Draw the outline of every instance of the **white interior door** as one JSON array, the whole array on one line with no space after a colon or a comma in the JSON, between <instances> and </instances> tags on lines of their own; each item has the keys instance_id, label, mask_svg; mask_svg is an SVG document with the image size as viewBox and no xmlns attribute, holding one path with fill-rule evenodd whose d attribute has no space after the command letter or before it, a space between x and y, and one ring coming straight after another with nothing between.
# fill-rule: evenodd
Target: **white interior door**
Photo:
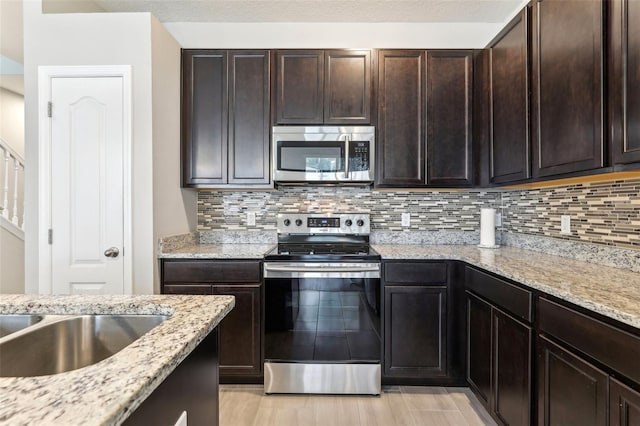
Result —
<instances>
[{"instance_id":1,"label":"white interior door","mask_svg":"<svg viewBox=\"0 0 640 426\"><path fill-rule=\"evenodd\" d=\"M123 294L124 288L124 112L123 77L60 77L51 79L51 101L52 105L51 124L51 286L53 294Z\"/></svg>"}]
</instances>

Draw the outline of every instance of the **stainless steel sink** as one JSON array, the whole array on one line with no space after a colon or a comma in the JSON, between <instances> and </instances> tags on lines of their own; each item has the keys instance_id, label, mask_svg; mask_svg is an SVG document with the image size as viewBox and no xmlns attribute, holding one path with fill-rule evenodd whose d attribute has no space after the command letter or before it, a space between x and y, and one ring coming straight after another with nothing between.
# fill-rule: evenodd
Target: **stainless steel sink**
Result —
<instances>
[{"instance_id":1,"label":"stainless steel sink","mask_svg":"<svg viewBox=\"0 0 640 426\"><path fill-rule=\"evenodd\" d=\"M94 364L105 359L121 350L165 320L168 317L157 315L83 315L49 320L49 315L46 320L12 336L8 336L0 341L0 377L22 377L48 375L66 372Z\"/></svg>"},{"instance_id":2,"label":"stainless steel sink","mask_svg":"<svg viewBox=\"0 0 640 426\"><path fill-rule=\"evenodd\" d=\"M4 337L10 334L14 333L32 325L37 323L43 319L43 317L39 315L17 314L0 314L0 338Z\"/></svg>"}]
</instances>

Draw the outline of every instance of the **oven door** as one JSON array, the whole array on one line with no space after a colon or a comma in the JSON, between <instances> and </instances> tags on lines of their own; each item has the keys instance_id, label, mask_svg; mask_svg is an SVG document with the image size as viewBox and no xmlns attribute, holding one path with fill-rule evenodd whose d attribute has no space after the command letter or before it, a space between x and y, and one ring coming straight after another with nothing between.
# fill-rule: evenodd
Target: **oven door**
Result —
<instances>
[{"instance_id":1,"label":"oven door","mask_svg":"<svg viewBox=\"0 0 640 426\"><path fill-rule=\"evenodd\" d=\"M264 264L265 282L265 393L325 393L380 394L381 329L380 316L380 263L301 263L268 262Z\"/></svg>"}]
</instances>

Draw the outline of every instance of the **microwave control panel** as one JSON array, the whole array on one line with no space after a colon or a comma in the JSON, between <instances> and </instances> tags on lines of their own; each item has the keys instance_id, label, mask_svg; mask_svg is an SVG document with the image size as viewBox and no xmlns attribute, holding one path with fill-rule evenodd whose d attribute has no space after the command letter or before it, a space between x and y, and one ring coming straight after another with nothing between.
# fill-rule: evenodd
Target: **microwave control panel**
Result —
<instances>
[{"instance_id":1,"label":"microwave control panel","mask_svg":"<svg viewBox=\"0 0 640 426\"><path fill-rule=\"evenodd\" d=\"M349 170L354 172L359 171L368 171L370 166L369 143L368 141L351 141L349 147Z\"/></svg>"}]
</instances>

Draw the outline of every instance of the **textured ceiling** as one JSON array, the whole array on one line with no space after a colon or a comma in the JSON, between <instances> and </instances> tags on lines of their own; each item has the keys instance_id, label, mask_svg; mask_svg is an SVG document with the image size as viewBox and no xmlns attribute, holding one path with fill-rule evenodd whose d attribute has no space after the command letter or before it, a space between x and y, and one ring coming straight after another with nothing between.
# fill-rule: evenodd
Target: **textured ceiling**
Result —
<instances>
[{"instance_id":1,"label":"textured ceiling","mask_svg":"<svg viewBox=\"0 0 640 426\"><path fill-rule=\"evenodd\" d=\"M345 0L341 1L329 0L144 0L92 0L96 5L107 12L150 12L162 22L376 22L412 22L502 23L524 4L522 0Z\"/></svg>"}]
</instances>

